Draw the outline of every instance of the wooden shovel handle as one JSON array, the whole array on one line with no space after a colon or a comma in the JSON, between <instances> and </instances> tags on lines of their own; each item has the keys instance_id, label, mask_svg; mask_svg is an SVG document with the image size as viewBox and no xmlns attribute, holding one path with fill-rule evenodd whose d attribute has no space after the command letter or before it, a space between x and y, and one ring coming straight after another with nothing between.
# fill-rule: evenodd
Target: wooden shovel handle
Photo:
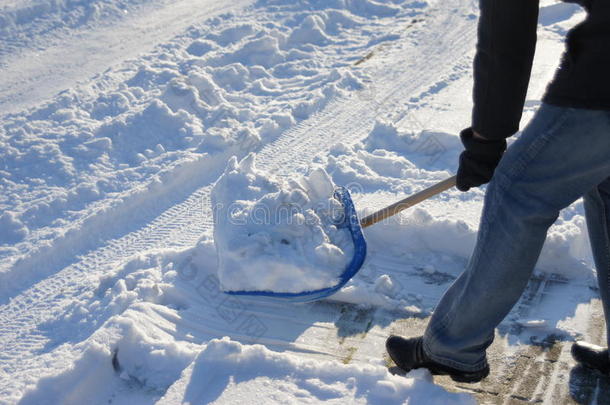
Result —
<instances>
[{"instance_id":1,"label":"wooden shovel handle","mask_svg":"<svg viewBox=\"0 0 610 405\"><path fill-rule=\"evenodd\" d=\"M362 228L367 227L396 214L425 200L442 192L456 185L456 176L452 176L428 188L394 203L360 220L360 224Z\"/></svg>"}]
</instances>

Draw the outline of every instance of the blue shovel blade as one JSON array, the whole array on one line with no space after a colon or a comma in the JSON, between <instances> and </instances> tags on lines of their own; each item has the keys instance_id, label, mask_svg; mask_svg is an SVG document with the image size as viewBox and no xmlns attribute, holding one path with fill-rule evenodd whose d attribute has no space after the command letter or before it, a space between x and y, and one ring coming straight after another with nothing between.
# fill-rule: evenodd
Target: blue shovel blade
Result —
<instances>
[{"instance_id":1,"label":"blue shovel blade","mask_svg":"<svg viewBox=\"0 0 610 405\"><path fill-rule=\"evenodd\" d=\"M333 294L343 287L350 279L356 275L362 266L366 257L366 242L356 212L353 202L348 190L343 187L337 187L334 193L334 197L341 202L344 208L344 216L341 221L337 226L347 228L350 232L354 247L354 254L350 262L340 276L339 281L336 285L326 288L295 293L264 291L225 291L226 294L241 296L250 296L277 302L311 302L325 298Z\"/></svg>"}]
</instances>

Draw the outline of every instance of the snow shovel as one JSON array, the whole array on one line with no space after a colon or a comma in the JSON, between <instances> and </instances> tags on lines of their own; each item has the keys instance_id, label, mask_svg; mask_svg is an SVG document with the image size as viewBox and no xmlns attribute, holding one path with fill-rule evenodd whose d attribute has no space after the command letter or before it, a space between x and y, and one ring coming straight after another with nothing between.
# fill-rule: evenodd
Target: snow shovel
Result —
<instances>
[{"instance_id":1,"label":"snow shovel","mask_svg":"<svg viewBox=\"0 0 610 405\"><path fill-rule=\"evenodd\" d=\"M278 302L311 302L325 298L333 294L343 287L351 278L355 276L362 266L366 256L366 243L362 229L392 216L446 190L456 185L456 177L452 176L428 188L396 202L369 215L359 221L354 204L349 192L345 187L337 187L334 192L334 198L341 202L344 208L345 215L337 226L348 228L354 245L354 254L350 263L339 277L339 281L335 286L315 290L292 293L265 291L225 291L226 294L241 296L252 296Z\"/></svg>"}]
</instances>

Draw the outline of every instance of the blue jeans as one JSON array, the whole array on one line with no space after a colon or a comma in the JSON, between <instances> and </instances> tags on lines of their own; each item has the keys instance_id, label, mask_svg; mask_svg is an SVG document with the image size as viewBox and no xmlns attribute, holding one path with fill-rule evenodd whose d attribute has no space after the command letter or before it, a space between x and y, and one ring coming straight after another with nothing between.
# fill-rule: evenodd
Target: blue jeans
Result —
<instances>
[{"instance_id":1,"label":"blue jeans","mask_svg":"<svg viewBox=\"0 0 610 405\"><path fill-rule=\"evenodd\" d=\"M497 168L487 190L476 246L465 270L446 292L434 312L424 336L424 349L427 355L439 363L466 371L477 371L486 365L486 350L493 340L495 327L501 322L518 300L526 286L536 264L549 228L556 220L561 210L584 195L586 216L606 320L610 315L610 112L559 107L543 104L523 133L508 149Z\"/></svg>"}]
</instances>

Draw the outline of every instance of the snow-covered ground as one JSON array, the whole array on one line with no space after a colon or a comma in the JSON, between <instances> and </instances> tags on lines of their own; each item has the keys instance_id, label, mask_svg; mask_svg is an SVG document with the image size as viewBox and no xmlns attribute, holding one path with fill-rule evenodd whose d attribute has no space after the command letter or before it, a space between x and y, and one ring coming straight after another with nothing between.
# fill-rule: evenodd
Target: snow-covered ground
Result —
<instances>
[{"instance_id":1,"label":"snow-covered ground","mask_svg":"<svg viewBox=\"0 0 610 405\"><path fill-rule=\"evenodd\" d=\"M2 404L295 403L475 403L471 394L446 392L423 370L402 377L389 374L383 346L386 335L401 331L400 321L426 318L449 283L460 273L474 245L484 190L461 193L454 189L365 231L370 252L362 271L331 299L304 305L270 303L222 294L214 235L214 186L223 203L239 200L244 207L287 183L301 191L267 198L275 204L294 203L333 182L349 188L361 215L454 174L461 145L456 134L469 123L471 104L471 64L476 38L476 0L243 0L230 2L182 0L9 0L0 4L0 398ZM509 352L549 334L574 340L591 326L588 309L595 295L594 274L581 201L566 209L551 231L530 292L500 328L510 336ZM535 67L522 125L531 119L562 52L564 33L584 16L578 6L543 0ZM317 268L342 266L350 251L329 226L316 230L306 248L317 254ZM220 253L231 251L240 229L217 233ZM233 182L215 183L249 155ZM294 181L302 176L319 180L296 187ZM254 173L246 162L255 158L259 172ZM275 246L261 236L259 246ZM312 271L311 285L321 282ZM547 295L549 285L559 286Z\"/></svg>"}]
</instances>

